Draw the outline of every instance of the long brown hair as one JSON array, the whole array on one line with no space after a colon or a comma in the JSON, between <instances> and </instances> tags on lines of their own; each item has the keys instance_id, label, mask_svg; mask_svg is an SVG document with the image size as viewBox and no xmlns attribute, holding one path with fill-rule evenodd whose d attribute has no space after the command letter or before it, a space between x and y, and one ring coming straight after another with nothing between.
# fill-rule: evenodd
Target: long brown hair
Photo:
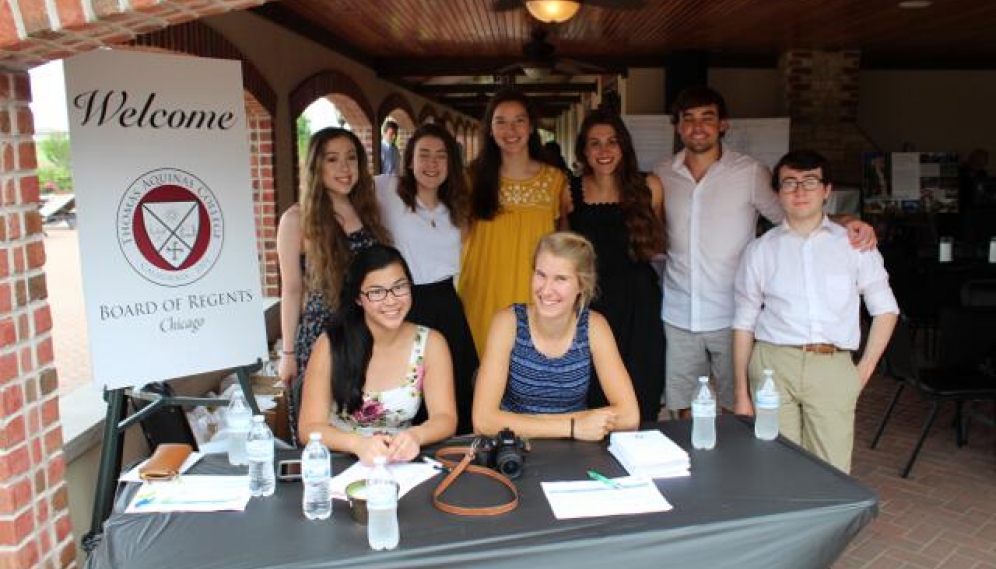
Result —
<instances>
[{"instance_id":1,"label":"long brown hair","mask_svg":"<svg viewBox=\"0 0 996 569\"><path fill-rule=\"evenodd\" d=\"M538 124L538 115L528 96L518 90L509 89L497 92L487 105L482 122L483 127L480 137L480 154L470 165L472 180L474 184L471 215L474 220L492 220L500 211L500 171L502 163L501 150L494 138L492 121L497 107L505 102L516 102L522 105L526 111L530 124L530 131L528 137L528 155L534 160L543 162L542 144L537 130Z\"/></svg>"},{"instance_id":2,"label":"long brown hair","mask_svg":"<svg viewBox=\"0 0 996 569\"><path fill-rule=\"evenodd\" d=\"M458 228L466 225L469 207L469 189L463 169L459 146L453 136L442 126L430 123L419 126L407 142L403 162L403 172L398 187L398 195L409 209L414 212L416 206L417 184L414 173L415 150L418 141L425 137L437 138L443 142L447 153L447 178L438 188L438 198L449 210L451 222Z\"/></svg>"},{"instance_id":3,"label":"long brown hair","mask_svg":"<svg viewBox=\"0 0 996 569\"><path fill-rule=\"evenodd\" d=\"M373 180L368 170L368 159L361 142L352 131L340 128L330 127L315 132L310 139L307 155L302 174L302 189L300 197L306 266L306 284L308 289L322 292L327 305L334 308L342 282L344 271L350 260L350 252L346 234L336 216L330 196L322 181L322 171L326 146L331 140L342 137L348 138L356 150L358 166L358 181L349 193L348 198L363 226L379 242L390 243L390 235L381 222L379 209L376 202Z\"/></svg>"},{"instance_id":4,"label":"long brown hair","mask_svg":"<svg viewBox=\"0 0 996 569\"><path fill-rule=\"evenodd\" d=\"M598 109L588 114L583 122L576 140L575 149L577 160L583 167L583 175L588 175L593 172L585 153L589 132L595 125L605 125L613 128L622 154L620 163L615 172L615 176L619 187L619 203L629 235L629 256L636 261L648 261L657 254L665 250L666 240L663 224L654 213L652 205L652 195L646 180L646 175L640 171L630 133L617 113L604 109Z\"/></svg>"}]
</instances>

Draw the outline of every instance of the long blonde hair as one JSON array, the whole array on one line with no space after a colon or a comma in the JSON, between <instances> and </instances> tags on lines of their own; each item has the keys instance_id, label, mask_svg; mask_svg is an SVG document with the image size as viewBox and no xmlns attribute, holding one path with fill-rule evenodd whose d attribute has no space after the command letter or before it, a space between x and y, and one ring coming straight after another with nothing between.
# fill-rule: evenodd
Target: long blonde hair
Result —
<instances>
[{"instance_id":1,"label":"long blonde hair","mask_svg":"<svg viewBox=\"0 0 996 569\"><path fill-rule=\"evenodd\" d=\"M376 201L373 180L368 169L368 159L361 142L355 134L346 129L330 127L315 132L310 139L306 160L302 173L302 189L299 202L302 212L302 224L306 262L305 281L309 290L322 292L327 306L334 308L338 298L344 272L351 258L347 237L335 213L331 198L322 181L322 171L326 144L335 138L345 137L351 141L357 153L358 169L358 181L347 196L362 225L379 242L390 243L390 235L381 222L379 209Z\"/></svg>"},{"instance_id":2,"label":"long blonde hair","mask_svg":"<svg viewBox=\"0 0 996 569\"><path fill-rule=\"evenodd\" d=\"M571 261L574 266L579 282L580 296L574 307L579 311L589 304L596 294L597 283L596 270L596 258L593 245L584 237L571 231L560 231L547 234L538 242L533 259L533 267L535 268L537 260L540 254L545 252L559 258Z\"/></svg>"}]
</instances>

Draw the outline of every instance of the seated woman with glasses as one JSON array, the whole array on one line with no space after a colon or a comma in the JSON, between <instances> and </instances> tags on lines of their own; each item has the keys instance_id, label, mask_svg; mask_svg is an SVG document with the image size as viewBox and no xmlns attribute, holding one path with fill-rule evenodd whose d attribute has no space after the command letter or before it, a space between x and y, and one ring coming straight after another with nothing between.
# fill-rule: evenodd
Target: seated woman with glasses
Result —
<instances>
[{"instance_id":1,"label":"seated woman with glasses","mask_svg":"<svg viewBox=\"0 0 996 569\"><path fill-rule=\"evenodd\" d=\"M337 311L327 329L316 341L305 372L298 431L302 442L306 443L310 432L319 432L325 445L331 449L356 454L362 462L370 464L376 456L386 456L390 462L409 461L418 456L422 446L448 438L456 432L456 416L451 358L445 339L437 332L404 320L412 306L411 296L412 278L407 264L396 249L382 245L374 245L355 255L345 274ZM414 427L412 421L424 397L429 419Z\"/></svg>"},{"instance_id":2,"label":"seated woman with glasses","mask_svg":"<svg viewBox=\"0 0 996 569\"><path fill-rule=\"evenodd\" d=\"M635 429L639 423L639 409L632 385L607 322L603 316L587 308L595 290L595 254L590 242L574 232L556 232L543 237L535 250L530 288L532 299L529 304L516 304L495 314L476 382L472 422L477 433L490 436L507 427L526 438L569 438L593 441L601 440L611 431ZM594 370L608 403L603 407L588 410L586 397Z\"/></svg>"}]
</instances>

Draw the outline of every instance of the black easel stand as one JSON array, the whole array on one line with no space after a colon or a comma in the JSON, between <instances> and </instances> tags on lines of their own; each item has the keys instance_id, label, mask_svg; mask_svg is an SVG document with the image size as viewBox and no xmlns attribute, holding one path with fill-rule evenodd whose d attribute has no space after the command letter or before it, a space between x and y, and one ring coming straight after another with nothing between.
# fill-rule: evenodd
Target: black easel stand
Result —
<instances>
[{"instance_id":1,"label":"black easel stand","mask_svg":"<svg viewBox=\"0 0 996 569\"><path fill-rule=\"evenodd\" d=\"M128 427L166 406L178 406L183 407L228 405L228 399L177 396L169 397L144 392L138 389L121 388L109 390L105 388L104 395L107 406L102 445L90 530L81 540L83 549L89 553L99 542L102 535L102 525L112 512L115 492L121 469L124 433ZM260 412L249 381L249 375L262 367L262 361L258 360L255 364L236 368L236 374L246 400L254 415ZM126 394L132 397L148 400L150 403L126 419Z\"/></svg>"}]
</instances>

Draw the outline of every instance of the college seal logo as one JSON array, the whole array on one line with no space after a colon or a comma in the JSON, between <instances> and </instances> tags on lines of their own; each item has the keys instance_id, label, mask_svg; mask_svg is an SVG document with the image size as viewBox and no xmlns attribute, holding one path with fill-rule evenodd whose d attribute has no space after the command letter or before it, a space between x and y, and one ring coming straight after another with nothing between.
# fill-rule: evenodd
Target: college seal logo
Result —
<instances>
[{"instance_id":1,"label":"college seal logo","mask_svg":"<svg viewBox=\"0 0 996 569\"><path fill-rule=\"evenodd\" d=\"M222 211L214 195L204 182L189 172L172 168L161 168L143 174L130 184L119 203L117 218L117 236L122 252L132 268L145 279L162 286L177 287L193 283L205 275L215 263L221 251L224 233Z\"/></svg>"}]
</instances>

